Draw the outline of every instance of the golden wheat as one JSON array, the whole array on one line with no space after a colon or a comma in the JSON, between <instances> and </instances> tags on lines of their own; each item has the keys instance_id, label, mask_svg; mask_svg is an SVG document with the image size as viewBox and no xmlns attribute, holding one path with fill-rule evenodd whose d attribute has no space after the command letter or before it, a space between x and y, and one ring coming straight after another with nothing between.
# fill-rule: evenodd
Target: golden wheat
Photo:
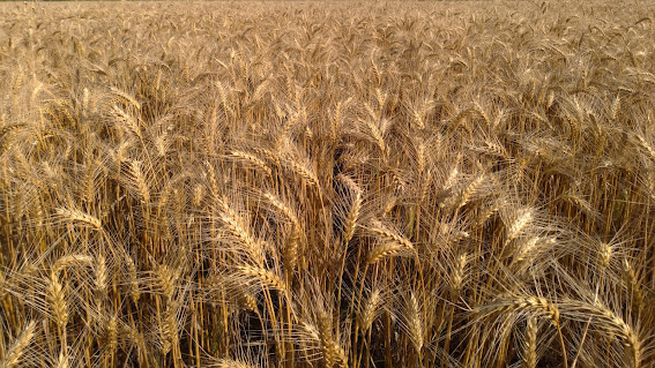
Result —
<instances>
[{"instance_id":1,"label":"golden wheat","mask_svg":"<svg viewBox=\"0 0 655 368\"><path fill-rule=\"evenodd\" d=\"M655 129L655 27L652 3L583 2L519 2L301 3L280 1L182 4L173 2L3 3L0 7L0 85L5 86L0 103L0 364L4 367L362 367L502 367L640 368L653 367L655 326Z\"/></svg>"}]
</instances>

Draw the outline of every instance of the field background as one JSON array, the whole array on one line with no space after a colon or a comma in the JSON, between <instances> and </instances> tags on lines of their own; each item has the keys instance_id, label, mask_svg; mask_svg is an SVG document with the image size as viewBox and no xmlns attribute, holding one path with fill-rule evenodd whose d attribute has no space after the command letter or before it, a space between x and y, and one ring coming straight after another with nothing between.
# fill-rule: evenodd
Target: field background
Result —
<instances>
[{"instance_id":1,"label":"field background","mask_svg":"<svg viewBox=\"0 0 655 368\"><path fill-rule=\"evenodd\" d=\"M655 41L653 2L590 2L581 4L542 2L299 3L293 2L167 3L3 3L0 10L0 367L653 367L655 260Z\"/></svg>"}]
</instances>

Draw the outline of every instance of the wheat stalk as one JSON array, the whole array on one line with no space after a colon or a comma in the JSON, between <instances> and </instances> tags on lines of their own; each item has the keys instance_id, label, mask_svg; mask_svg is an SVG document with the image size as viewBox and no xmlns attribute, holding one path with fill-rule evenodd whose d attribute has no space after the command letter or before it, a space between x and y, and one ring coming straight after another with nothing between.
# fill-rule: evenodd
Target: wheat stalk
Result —
<instances>
[{"instance_id":1,"label":"wheat stalk","mask_svg":"<svg viewBox=\"0 0 655 368\"><path fill-rule=\"evenodd\" d=\"M524 356L524 364L525 368L536 368L538 360L537 355L537 340L538 328L537 319L533 317L528 319L527 328L525 347Z\"/></svg>"},{"instance_id":2,"label":"wheat stalk","mask_svg":"<svg viewBox=\"0 0 655 368\"><path fill-rule=\"evenodd\" d=\"M15 340L12 345L10 345L6 353L2 355L5 357L0 362L0 367L5 368L12 368L17 367L21 359L25 354L34 337L36 328L36 321L32 321L27 323L20 335Z\"/></svg>"},{"instance_id":3,"label":"wheat stalk","mask_svg":"<svg viewBox=\"0 0 655 368\"><path fill-rule=\"evenodd\" d=\"M288 291L285 282L278 276L274 273L268 270L262 268L245 265L241 266L237 266L236 269L240 274L245 276L249 279L254 280L258 282L265 287L277 290L283 292Z\"/></svg>"},{"instance_id":4,"label":"wheat stalk","mask_svg":"<svg viewBox=\"0 0 655 368\"><path fill-rule=\"evenodd\" d=\"M105 295L107 288L108 273L105 256L101 254L97 256L95 268L95 276L94 285L96 292L100 295Z\"/></svg>"},{"instance_id":5,"label":"wheat stalk","mask_svg":"<svg viewBox=\"0 0 655 368\"><path fill-rule=\"evenodd\" d=\"M368 331L371 327L377 315L382 302L382 292L378 289L374 289L371 293L360 314L361 327L363 331Z\"/></svg>"},{"instance_id":6,"label":"wheat stalk","mask_svg":"<svg viewBox=\"0 0 655 368\"><path fill-rule=\"evenodd\" d=\"M346 244L350 242L353 238L362 209L363 201L362 191L356 183L350 178L341 174L337 177L341 181L349 188L353 196L352 203L346 215L344 227L344 239Z\"/></svg>"},{"instance_id":7,"label":"wheat stalk","mask_svg":"<svg viewBox=\"0 0 655 368\"><path fill-rule=\"evenodd\" d=\"M95 230L102 231L102 224L100 220L96 217L89 214L78 209L64 208L57 208L55 211L56 215L63 221L73 224L91 228Z\"/></svg>"},{"instance_id":8,"label":"wheat stalk","mask_svg":"<svg viewBox=\"0 0 655 368\"><path fill-rule=\"evenodd\" d=\"M515 215L507 225L506 232L506 242L510 242L515 239L531 224L534 219L534 211L530 208L524 208L517 211Z\"/></svg>"},{"instance_id":9,"label":"wheat stalk","mask_svg":"<svg viewBox=\"0 0 655 368\"><path fill-rule=\"evenodd\" d=\"M220 199L216 199L219 209L219 218L224 225L227 232L240 242L240 244L244 246L248 253L258 265L262 265L264 262L264 255L262 247L260 244L251 232L249 227L244 223L245 221L224 201Z\"/></svg>"},{"instance_id":10,"label":"wheat stalk","mask_svg":"<svg viewBox=\"0 0 655 368\"><path fill-rule=\"evenodd\" d=\"M68 306L65 295L64 287L60 282L59 278L55 273L51 273L49 281L46 290L46 299L52 310L57 325L61 330L68 324L69 315Z\"/></svg>"},{"instance_id":11,"label":"wheat stalk","mask_svg":"<svg viewBox=\"0 0 655 368\"><path fill-rule=\"evenodd\" d=\"M593 303L587 303L582 301L572 300L568 300L562 303L566 313L573 318L579 318L580 315L585 316L590 316L598 321L597 327L608 334L621 337L625 345L629 347L631 352L628 363L633 368L637 368L641 367L643 354L642 349L642 341L637 330L636 330L622 318L604 305L597 301Z\"/></svg>"},{"instance_id":12,"label":"wheat stalk","mask_svg":"<svg viewBox=\"0 0 655 368\"><path fill-rule=\"evenodd\" d=\"M127 182L131 188L134 188L139 198L144 204L149 205L151 196L150 193L150 189L145 176L141 168L142 164L140 161L135 160L131 160L126 167L126 169L124 172Z\"/></svg>"},{"instance_id":13,"label":"wheat stalk","mask_svg":"<svg viewBox=\"0 0 655 368\"><path fill-rule=\"evenodd\" d=\"M247 162L253 166L257 168L268 175L272 175L272 171L265 161L261 159L255 155L244 151L238 150L232 150L229 156L230 158Z\"/></svg>"},{"instance_id":14,"label":"wheat stalk","mask_svg":"<svg viewBox=\"0 0 655 368\"><path fill-rule=\"evenodd\" d=\"M136 266L133 260L129 255L125 255L125 261L128 269L129 279L130 292L132 299L134 303L138 303L140 296L139 280L138 279Z\"/></svg>"}]
</instances>

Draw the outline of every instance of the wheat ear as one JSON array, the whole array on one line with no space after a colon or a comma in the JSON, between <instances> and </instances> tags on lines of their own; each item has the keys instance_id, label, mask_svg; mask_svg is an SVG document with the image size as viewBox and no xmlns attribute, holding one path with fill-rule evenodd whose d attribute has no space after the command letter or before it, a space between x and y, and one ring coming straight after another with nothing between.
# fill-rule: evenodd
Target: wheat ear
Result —
<instances>
[{"instance_id":1,"label":"wheat ear","mask_svg":"<svg viewBox=\"0 0 655 368\"><path fill-rule=\"evenodd\" d=\"M12 368L17 367L22 357L25 353L33 338L35 334L36 325L36 321L30 321L25 327L21 333L4 355L4 359L0 363L0 367L5 368Z\"/></svg>"}]
</instances>

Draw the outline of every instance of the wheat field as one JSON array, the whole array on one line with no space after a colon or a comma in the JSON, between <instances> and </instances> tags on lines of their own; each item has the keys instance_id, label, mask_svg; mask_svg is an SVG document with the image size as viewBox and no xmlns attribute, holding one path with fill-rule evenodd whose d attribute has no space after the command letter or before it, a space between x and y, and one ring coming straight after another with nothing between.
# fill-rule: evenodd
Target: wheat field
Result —
<instances>
[{"instance_id":1,"label":"wheat field","mask_svg":"<svg viewBox=\"0 0 655 368\"><path fill-rule=\"evenodd\" d=\"M302 3L298 2L138 3L5 3L0 6L0 276L0 367L131 367L302 368L363 367L514 368L655 367L655 33L655 4L636 2L621 5L596 0L583 5L561 2Z\"/></svg>"}]
</instances>

